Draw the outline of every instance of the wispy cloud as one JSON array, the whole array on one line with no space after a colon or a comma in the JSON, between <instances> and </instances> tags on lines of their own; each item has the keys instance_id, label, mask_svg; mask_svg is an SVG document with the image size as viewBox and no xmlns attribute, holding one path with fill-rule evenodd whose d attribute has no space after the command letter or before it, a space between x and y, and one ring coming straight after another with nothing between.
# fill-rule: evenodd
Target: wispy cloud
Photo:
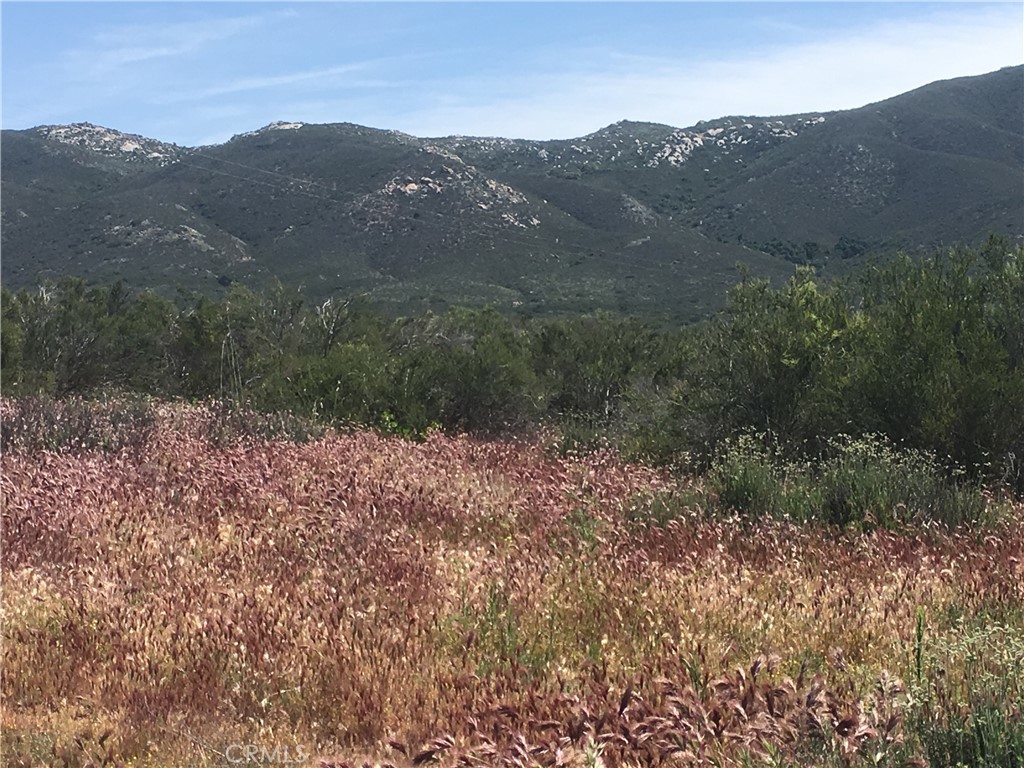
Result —
<instances>
[{"instance_id":1,"label":"wispy cloud","mask_svg":"<svg viewBox=\"0 0 1024 768\"><path fill-rule=\"evenodd\" d=\"M402 84L380 78L351 78L352 74L369 72L378 66L389 62L398 61L399 57L368 60L323 68L317 68L275 75L239 78L224 83L203 88L192 89L154 98L153 103L169 104L200 100L255 91L292 86L302 84L320 87L339 86L346 88L373 88L396 87Z\"/></svg>"},{"instance_id":2,"label":"wispy cloud","mask_svg":"<svg viewBox=\"0 0 1024 768\"><path fill-rule=\"evenodd\" d=\"M854 108L910 90L936 80L981 73L1024 62L1021 15L1016 5L968 12L941 12L926 20L890 22L808 43L759 50L731 57L693 61L608 52L602 57L592 51L567 53L567 60L576 62L559 73L529 72L516 77L487 75L436 84L437 99L424 108L410 109L392 120L393 127L419 135L465 133L545 139L578 136L620 119L646 120L680 126L726 115L769 115Z\"/></svg>"},{"instance_id":3,"label":"wispy cloud","mask_svg":"<svg viewBox=\"0 0 1024 768\"><path fill-rule=\"evenodd\" d=\"M769 115L860 107L936 80L986 72L1024 61L1024 16L1019 5L878 5L857 13L814 2L815 13L803 14L794 5L728 4L730 13L694 13L697 32L688 29L686 14L677 14L666 30L658 28L654 9L613 15L578 36L569 30L584 23L591 12L565 12L569 6L523 5L506 14L510 28L495 34L472 4L443 18L414 5L308 3L285 11L278 6L127 3L138 12L120 13L117 4L100 4L64 35L40 36L38 55L10 55L17 46L4 46L4 126L88 120L181 143L221 140L279 119L309 122L353 122L425 136L468 134L544 139L580 136L622 118L684 126L726 115ZM24 10L18 40L30 40L45 16ZM16 33L5 15L5 42ZM679 29L686 42L676 45L671 30Z\"/></svg>"},{"instance_id":4,"label":"wispy cloud","mask_svg":"<svg viewBox=\"0 0 1024 768\"><path fill-rule=\"evenodd\" d=\"M93 35L88 45L71 50L65 54L69 71L76 74L80 80L111 76L123 68L150 61L182 56L197 52L264 24L268 19L267 14L160 24L142 24L122 25L101 30Z\"/></svg>"}]
</instances>

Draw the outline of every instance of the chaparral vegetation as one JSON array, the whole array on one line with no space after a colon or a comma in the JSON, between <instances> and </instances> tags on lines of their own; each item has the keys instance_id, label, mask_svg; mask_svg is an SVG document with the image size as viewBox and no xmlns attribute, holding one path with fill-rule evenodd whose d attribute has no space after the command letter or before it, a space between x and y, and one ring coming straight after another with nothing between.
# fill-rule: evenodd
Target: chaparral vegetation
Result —
<instances>
[{"instance_id":1,"label":"chaparral vegetation","mask_svg":"<svg viewBox=\"0 0 1024 768\"><path fill-rule=\"evenodd\" d=\"M157 296L67 282L47 293L4 294L2 436L2 763L13 766L304 764L308 765L653 766L1021 766L1024 753L1024 318L1024 252L995 240L982 249L919 261L897 259L858 280L822 285L804 271L779 290L754 280L734 288L724 313L692 329L665 329L622 318L520 319L470 310L392 321L340 302L309 309L287 291L176 305Z\"/></svg>"}]
</instances>

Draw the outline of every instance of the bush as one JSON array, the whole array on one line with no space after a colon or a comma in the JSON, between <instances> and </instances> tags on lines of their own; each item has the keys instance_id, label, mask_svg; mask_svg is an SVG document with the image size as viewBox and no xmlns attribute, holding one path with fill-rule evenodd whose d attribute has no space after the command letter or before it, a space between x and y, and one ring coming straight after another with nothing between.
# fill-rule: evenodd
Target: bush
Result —
<instances>
[{"instance_id":1,"label":"bush","mask_svg":"<svg viewBox=\"0 0 1024 768\"><path fill-rule=\"evenodd\" d=\"M967 483L961 471L955 470L949 474L932 455L920 450L899 450L889 441L876 434L854 439L844 435L829 442L834 455L821 466L817 479L820 491L821 505L818 516L827 522L838 525L878 526L890 528L914 521L935 521L951 527L980 521L986 512L985 499L978 487Z\"/></svg>"},{"instance_id":2,"label":"bush","mask_svg":"<svg viewBox=\"0 0 1024 768\"><path fill-rule=\"evenodd\" d=\"M951 527L984 521L988 512L986 500L979 487L968 482L960 470L947 471L932 455L920 450L901 450L881 436L869 435L855 439L844 435L829 442L824 455L811 462L786 461L767 435L747 435L726 442L711 470L709 480L722 508L734 510L755 517L785 517L796 520L817 520L841 527L892 528L911 523L935 522Z\"/></svg>"},{"instance_id":3,"label":"bush","mask_svg":"<svg viewBox=\"0 0 1024 768\"><path fill-rule=\"evenodd\" d=\"M907 723L933 766L969 766L973 768L1021 768L1024 764L1024 639L1016 627L994 624L975 629L960 626L955 636L928 642L919 634L919 645L924 645L925 664L920 665L913 697L917 704Z\"/></svg>"},{"instance_id":4,"label":"bush","mask_svg":"<svg viewBox=\"0 0 1024 768\"><path fill-rule=\"evenodd\" d=\"M798 520L806 520L814 516L815 501L809 496L812 487L807 481L807 470L797 465L784 462L768 435L747 435L727 441L712 466L709 476L710 486L717 494L720 507L755 517L787 517Z\"/></svg>"}]
</instances>

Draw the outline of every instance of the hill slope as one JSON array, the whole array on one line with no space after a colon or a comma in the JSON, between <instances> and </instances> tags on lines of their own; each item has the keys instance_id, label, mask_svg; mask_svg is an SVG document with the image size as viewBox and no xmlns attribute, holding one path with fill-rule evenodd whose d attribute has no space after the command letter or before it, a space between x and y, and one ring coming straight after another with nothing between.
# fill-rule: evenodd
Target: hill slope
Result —
<instances>
[{"instance_id":1,"label":"hill slope","mask_svg":"<svg viewBox=\"0 0 1024 768\"><path fill-rule=\"evenodd\" d=\"M889 247L915 248L983 237L989 231L1024 233L1024 67L1015 67L979 77L939 82L886 101L845 112L777 117L728 117L686 128L622 121L580 139L548 142L462 137L427 139L349 124L276 123L211 147L185 148L86 124L2 132L3 284L14 287L69 273L104 281L121 275L133 285L215 291L232 281L302 283L314 297L357 290L402 308L488 301L532 311L561 311L600 307L698 318L716 304L742 261L752 273L780 278L804 260L833 270L844 260Z\"/></svg>"}]
</instances>

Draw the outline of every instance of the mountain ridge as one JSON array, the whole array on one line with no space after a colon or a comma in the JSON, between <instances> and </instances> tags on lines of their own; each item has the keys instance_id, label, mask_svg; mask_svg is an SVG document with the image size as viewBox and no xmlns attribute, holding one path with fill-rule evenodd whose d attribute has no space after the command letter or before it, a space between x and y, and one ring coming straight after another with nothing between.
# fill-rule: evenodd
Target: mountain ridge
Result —
<instances>
[{"instance_id":1,"label":"mountain ridge","mask_svg":"<svg viewBox=\"0 0 1024 768\"><path fill-rule=\"evenodd\" d=\"M799 262L836 272L872 252L976 240L990 231L1024 235L1024 66L937 83L854 110L762 117L728 116L684 128L622 120L575 139L543 141L470 136L424 137L348 123L316 124L280 120L214 145L186 147L85 123L2 132L3 283L15 287L68 273L100 281L120 276L137 286L218 291L234 280L259 285L275 278L304 285L314 297L356 290L400 309L488 301L535 311L572 311L586 307L658 313L691 320L711 310L743 261L751 273L781 280Z\"/></svg>"}]
</instances>

